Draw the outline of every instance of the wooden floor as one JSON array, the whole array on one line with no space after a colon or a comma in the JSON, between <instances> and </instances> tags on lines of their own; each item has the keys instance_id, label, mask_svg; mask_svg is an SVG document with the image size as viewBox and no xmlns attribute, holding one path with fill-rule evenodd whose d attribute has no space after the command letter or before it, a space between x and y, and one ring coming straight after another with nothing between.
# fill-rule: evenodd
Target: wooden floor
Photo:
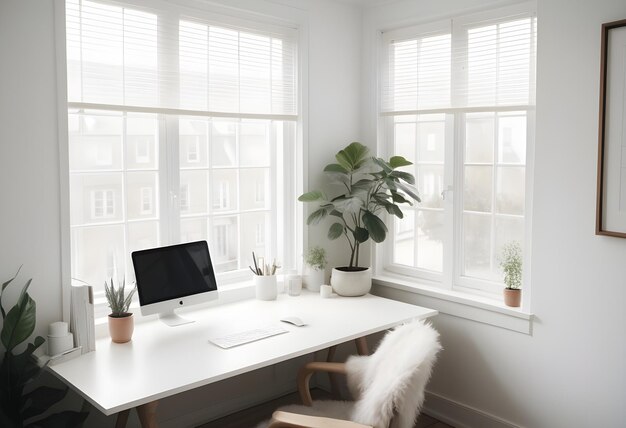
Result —
<instances>
[{"instance_id":1,"label":"wooden floor","mask_svg":"<svg viewBox=\"0 0 626 428\"><path fill-rule=\"evenodd\" d=\"M242 411L197 427L200 428L254 428L260 422L270 418L274 410L283 405L299 403L299 396L295 393L281 397L277 399ZM423 413L419 417L414 428L454 428ZM319 389L312 389L312 395L314 399L330 399L329 394Z\"/></svg>"}]
</instances>

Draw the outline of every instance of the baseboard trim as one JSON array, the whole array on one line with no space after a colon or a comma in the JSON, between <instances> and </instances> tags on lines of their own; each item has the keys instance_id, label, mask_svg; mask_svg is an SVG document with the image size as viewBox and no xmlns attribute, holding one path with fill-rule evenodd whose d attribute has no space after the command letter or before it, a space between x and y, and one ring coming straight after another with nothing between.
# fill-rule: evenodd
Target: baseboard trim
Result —
<instances>
[{"instance_id":1,"label":"baseboard trim","mask_svg":"<svg viewBox=\"0 0 626 428\"><path fill-rule=\"evenodd\" d=\"M468 405L456 401L432 392L426 392L426 400L423 408L423 412L441 421L458 428L523 428L511 422Z\"/></svg>"}]
</instances>

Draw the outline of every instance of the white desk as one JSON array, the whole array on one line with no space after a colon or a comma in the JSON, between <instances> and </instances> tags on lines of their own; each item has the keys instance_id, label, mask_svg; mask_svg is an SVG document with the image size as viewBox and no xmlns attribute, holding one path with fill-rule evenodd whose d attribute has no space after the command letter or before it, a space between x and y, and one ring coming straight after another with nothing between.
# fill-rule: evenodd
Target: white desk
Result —
<instances>
[{"instance_id":1,"label":"white desk","mask_svg":"<svg viewBox=\"0 0 626 428\"><path fill-rule=\"evenodd\" d=\"M172 395L323 349L386 329L412 319L423 319L436 315L438 311L370 295L354 298L334 297L322 300L317 293L303 292L299 297L280 295L277 301L249 300L207 308L183 315L197 322L176 327L169 327L156 320L136 325L132 341L125 344L115 344L107 337L97 341L96 351L50 368L53 373L107 416L144 405ZM299 316L308 325L303 328L281 323L290 332L226 350L209 343L208 339L278 321L282 316Z\"/></svg>"}]
</instances>

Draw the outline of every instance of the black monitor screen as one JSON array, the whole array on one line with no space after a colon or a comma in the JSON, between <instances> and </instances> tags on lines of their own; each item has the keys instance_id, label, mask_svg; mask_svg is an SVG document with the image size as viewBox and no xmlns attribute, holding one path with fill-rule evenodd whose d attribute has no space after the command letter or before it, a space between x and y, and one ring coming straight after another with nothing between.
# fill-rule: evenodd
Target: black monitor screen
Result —
<instances>
[{"instance_id":1,"label":"black monitor screen","mask_svg":"<svg viewBox=\"0 0 626 428\"><path fill-rule=\"evenodd\" d=\"M133 252L132 257L140 303L142 306L201 293L217 290L215 277L206 241L194 242Z\"/></svg>"}]
</instances>

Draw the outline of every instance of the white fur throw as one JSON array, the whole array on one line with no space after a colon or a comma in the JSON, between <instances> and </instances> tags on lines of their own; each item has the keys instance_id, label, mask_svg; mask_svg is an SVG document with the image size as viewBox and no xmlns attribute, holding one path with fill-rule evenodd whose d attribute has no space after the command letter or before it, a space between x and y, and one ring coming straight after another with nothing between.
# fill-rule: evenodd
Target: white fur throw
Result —
<instances>
[{"instance_id":1,"label":"white fur throw","mask_svg":"<svg viewBox=\"0 0 626 428\"><path fill-rule=\"evenodd\" d=\"M373 355L369 356L351 356L346 363L348 375L348 385L356 401L352 402L338 401L314 401L312 407L297 405L284 407L279 410L315 416L322 416L353 421L379 428L389 428L393 417L393 428L412 428L419 413L424 400L424 390L429 378L438 353L441 349L439 335L430 324L426 324L422 321L414 321L395 328L386 335ZM258 424L257 428L267 428L268 421Z\"/></svg>"}]
</instances>

